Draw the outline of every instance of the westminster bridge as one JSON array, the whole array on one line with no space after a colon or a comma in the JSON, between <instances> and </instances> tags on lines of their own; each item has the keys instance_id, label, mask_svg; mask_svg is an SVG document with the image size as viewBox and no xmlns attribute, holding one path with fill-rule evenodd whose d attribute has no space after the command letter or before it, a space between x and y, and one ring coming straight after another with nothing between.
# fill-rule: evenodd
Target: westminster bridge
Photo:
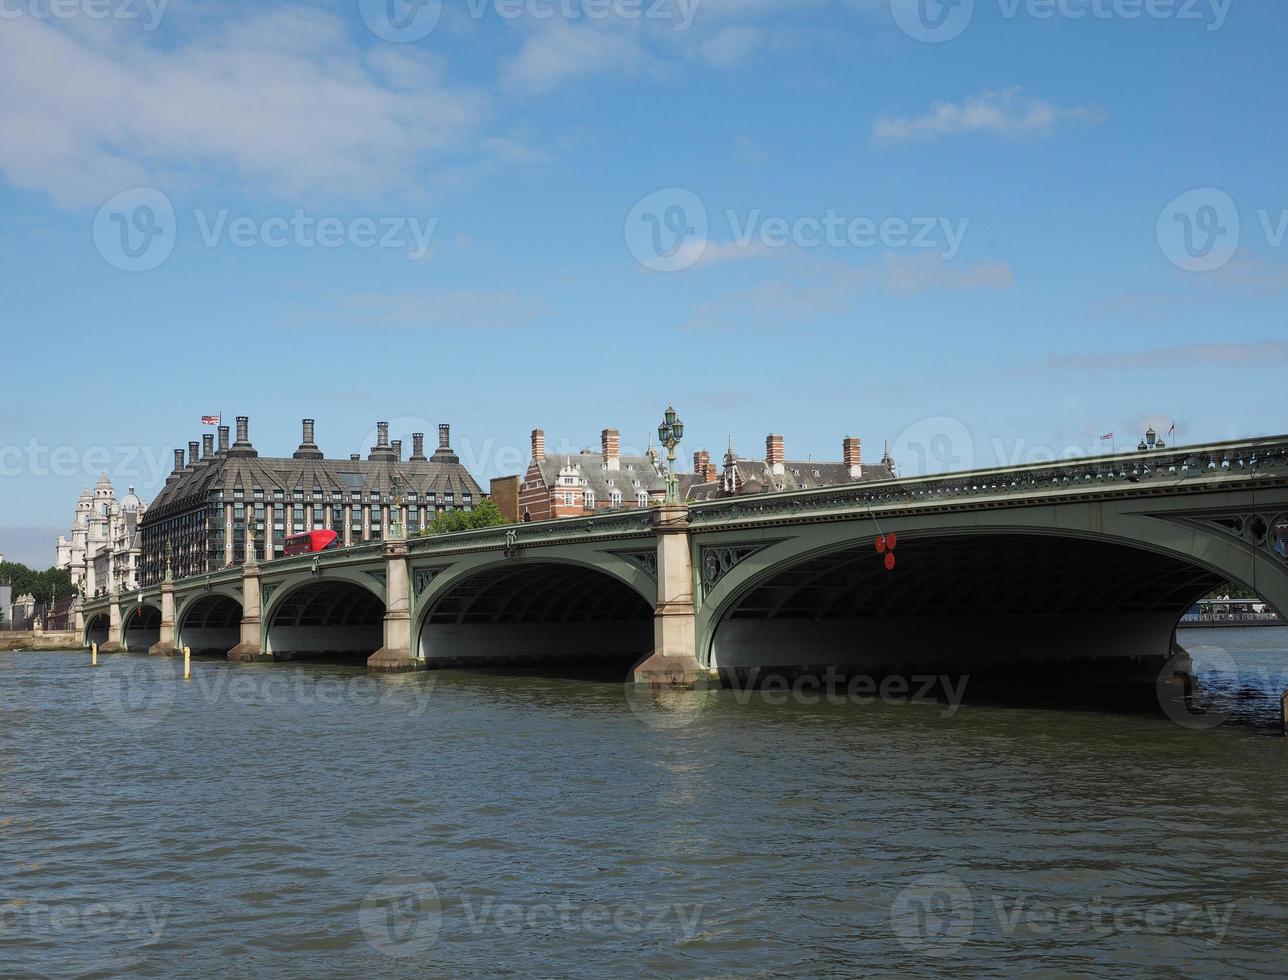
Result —
<instances>
[{"instance_id":1,"label":"westminster bridge","mask_svg":"<svg viewBox=\"0 0 1288 980\"><path fill-rule=\"evenodd\" d=\"M337 550L247 565L85 602L77 617L82 637L108 651L215 654L246 662L361 657L372 670L391 671L454 666L542 666L585 661L618 662L640 682L686 685L708 674L762 667L808 670L832 666L857 669L1020 670L1073 667L1102 671L1156 672L1174 650L1176 624L1197 599L1227 580L1252 589L1288 618L1288 436L787 493L770 493L437 536L377 541Z\"/></svg>"}]
</instances>

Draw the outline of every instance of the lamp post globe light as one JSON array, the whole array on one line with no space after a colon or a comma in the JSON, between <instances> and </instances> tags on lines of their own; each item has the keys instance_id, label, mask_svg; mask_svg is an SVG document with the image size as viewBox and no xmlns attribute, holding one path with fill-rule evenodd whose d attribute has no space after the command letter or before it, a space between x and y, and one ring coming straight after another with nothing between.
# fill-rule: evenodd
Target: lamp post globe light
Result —
<instances>
[{"instance_id":1,"label":"lamp post globe light","mask_svg":"<svg viewBox=\"0 0 1288 980\"><path fill-rule=\"evenodd\" d=\"M679 503L678 479L676 475L676 449L682 440L684 431L684 424L672 406L668 405L664 418L658 429L659 440L661 445L666 448L668 455L667 490L666 503Z\"/></svg>"}]
</instances>

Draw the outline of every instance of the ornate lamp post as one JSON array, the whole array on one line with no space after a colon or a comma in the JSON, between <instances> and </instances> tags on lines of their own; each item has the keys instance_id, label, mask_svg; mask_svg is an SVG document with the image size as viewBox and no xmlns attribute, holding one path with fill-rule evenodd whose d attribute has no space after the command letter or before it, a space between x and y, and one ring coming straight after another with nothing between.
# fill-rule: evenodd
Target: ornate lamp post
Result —
<instances>
[{"instance_id":1,"label":"ornate lamp post","mask_svg":"<svg viewBox=\"0 0 1288 980\"><path fill-rule=\"evenodd\" d=\"M679 503L678 479L676 475L676 449L682 440L684 429L684 425L671 405L668 405L664 418L658 429L659 440L662 446L666 448L668 453L667 493L666 499L667 503Z\"/></svg>"}]
</instances>

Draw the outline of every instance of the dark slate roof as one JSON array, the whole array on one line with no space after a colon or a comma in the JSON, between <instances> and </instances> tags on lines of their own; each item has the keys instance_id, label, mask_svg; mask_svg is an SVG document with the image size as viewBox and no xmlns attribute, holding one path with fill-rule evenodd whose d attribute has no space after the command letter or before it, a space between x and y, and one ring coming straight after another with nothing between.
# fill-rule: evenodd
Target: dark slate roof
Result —
<instances>
[{"instance_id":1,"label":"dark slate roof","mask_svg":"<svg viewBox=\"0 0 1288 980\"><path fill-rule=\"evenodd\" d=\"M365 501L373 491L388 499L397 485L403 493L437 494L440 501L450 491L458 503L467 492L478 502L485 496L483 489L451 451L440 448L429 460L398 460L392 450L373 454L376 458L353 460L263 457L235 449L218 453L172 474L147 511L144 520L166 516L176 511L206 505L212 492L231 491L240 487L249 499L254 488L261 488L270 499L274 490L281 490L288 502L298 487L308 499L317 488L328 500L332 492L342 492L347 503L352 491L361 491Z\"/></svg>"},{"instance_id":2,"label":"dark slate roof","mask_svg":"<svg viewBox=\"0 0 1288 980\"><path fill-rule=\"evenodd\" d=\"M568 465L577 468L579 476L595 494L597 502L611 499L612 490L617 488L622 494L624 504L633 505L638 490L650 491L665 474L665 465L654 456L621 456L619 470L608 470L600 452L584 450L580 453L549 455L538 464L548 489L558 488L560 472Z\"/></svg>"},{"instance_id":3,"label":"dark slate roof","mask_svg":"<svg viewBox=\"0 0 1288 980\"><path fill-rule=\"evenodd\" d=\"M771 492L801 490L881 480L889 480L894 478L888 467L880 464L863 464L861 478L857 482L850 474L848 466L840 462L800 461L785 461L783 475L774 475L770 471L766 461L739 459L735 461L740 485L748 485L754 481Z\"/></svg>"}]
</instances>

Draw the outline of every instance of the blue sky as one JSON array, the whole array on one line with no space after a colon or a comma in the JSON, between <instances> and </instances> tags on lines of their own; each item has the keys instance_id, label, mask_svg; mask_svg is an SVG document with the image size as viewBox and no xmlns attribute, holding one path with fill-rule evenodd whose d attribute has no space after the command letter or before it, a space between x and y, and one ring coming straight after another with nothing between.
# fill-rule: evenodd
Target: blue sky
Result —
<instances>
[{"instance_id":1,"label":"blue sky","mask_svg":"<svg viewBox=\"0 0 1288 980\"><path fill-rule=\"evenodd\" d=\"M530 428L544 426L552 448L595 446L605 425L640 447L670 400L689 423L684 455L699 447L760 455L766 432L784 433L790 458L838 458L843 436L860 435L871 457L890 439L904 470L1026 461L1068 451L1098 452L1102 432L1132 445L1149 421L1192 442L1283 432L1288 339L1283 24L1276 5L1245 0L965 0L955 8L909 0L471 0L391 8L410 25L400 36L384 0L313 3L73 0L55 17L44 0L5 0L0 20L0 301L6 369L0 395L0 552L44 566L81 490L102 468L151 497L176 446L201 437L201 414L248 415L261 452L290 453L308 416L329 455L365 451L378 419L404 434L450 421L456 444L481 480L523 466Z\"/></svg>"}]
</instances>

